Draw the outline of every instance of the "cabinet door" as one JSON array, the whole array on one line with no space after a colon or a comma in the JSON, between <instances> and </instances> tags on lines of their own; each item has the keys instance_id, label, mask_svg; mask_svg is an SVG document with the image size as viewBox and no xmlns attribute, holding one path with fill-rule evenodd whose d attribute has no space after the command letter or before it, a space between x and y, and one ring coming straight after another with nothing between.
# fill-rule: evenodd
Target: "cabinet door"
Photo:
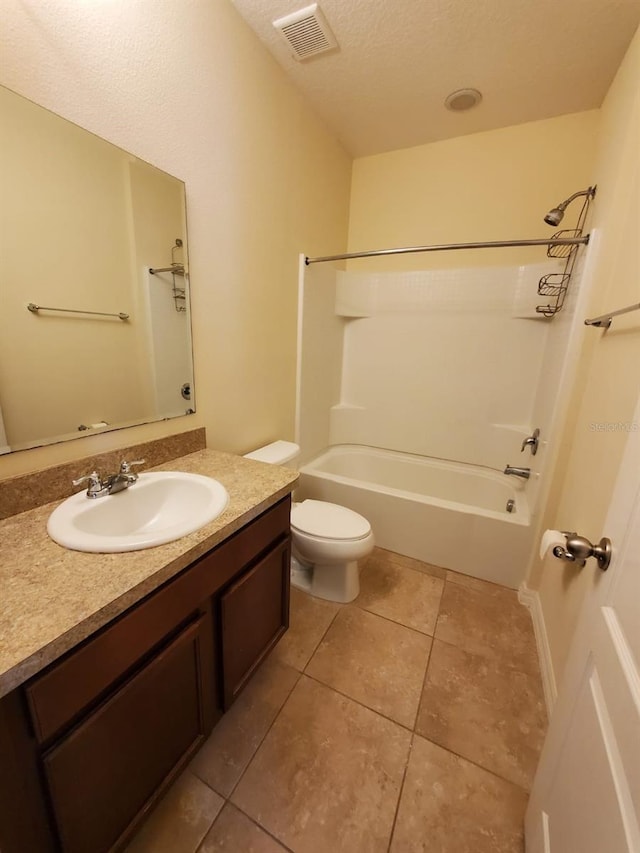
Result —
<instances>
[{"instance_id":1,"label":"cabinet door","mask_svg":"<svg viewBox=\"0 0 640 853\"><path fill-rule=\"evenodd\" d=\"M223 695L225 711L231 705L256 668L288 628L289 619L290 540L286 539L274 548L220 596L220 604L222 643Z\"/></svg>"},{"instance_id":2,"label":"cabinet door","mask_svg":"<svg viewBox=\"0 0 640 853\"><path fill-rule=\"evenodd\" d=\"M181 632L101 706L44 756L43 761L62 849L66 853L101 853L110 849L163 784L170 781L185 759L199 746L211 724L213 687L212 636L210 609Z\"/></svg>"}]
</instances>

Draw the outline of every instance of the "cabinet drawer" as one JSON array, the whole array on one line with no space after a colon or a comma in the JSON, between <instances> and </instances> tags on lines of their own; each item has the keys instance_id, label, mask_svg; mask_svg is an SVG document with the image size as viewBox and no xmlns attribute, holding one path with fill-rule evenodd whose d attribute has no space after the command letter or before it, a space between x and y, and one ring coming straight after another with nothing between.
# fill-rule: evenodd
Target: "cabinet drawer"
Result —
<instances>
[{"instance_id":1,"label":"cabinet drawer","mask_svg":"<svg viewBox=\"0 0 640 853\"><path fill-rule=\"evenodd\" d=\"M43 765L52 803L62 850L66 853L99 853L110 850L143 807L204 738L211 713L208 697L212 694L211 621L209 612L186 628L108 700L43 757Z\"/></svg>"},{"instance_id":2,"label":"cabinet drawer","mask_svg":"<svg viewBox=\"0 0 640 853\"><path fill-rule=\"evenodd\" d=\"M223 698L225 710L229 707L257 667L288 627L289 612L290 544L288 539L275 547L220 596L220 620L222 639Z\"/></svg>"},{"instance_id":3,"label":"cabinet drawer","mask_svg":"<svg viewBox=\"0 0 640 853\"><path fill-rule=\"evenodd\" d=\"M289 535L290 526L291 498L289 494L273 507L263 513L233 537L221 545L214 554L218 553L232 555L236 572L253 561L264 550L278 539ZM229 575L222 583L226 583L233 575Z\"/></svg>"},{"instance_id":4,"label":"cabinet drawer","mask_svg":"<svg viewBox=\"0 0 640 853\"><path fill-rule=\"evenodd\" d=\"M194 615L194 610L179 608L168 597L158 594L148 602L128 613L115 623L43 674L30 682L25 690L37 741L44 744L59 733L80 714L102 696L182 622Z\"/></svg>"},{"instance_id":5,"label":"cabinet drawer","mask_svg":"<svg viewBox=\"0 0 640 853\"><path fill-rule=\"evenodd\" d=\"M171 632L195 613L201 603L209 598L252 560L278 539L287 536L289 531L290 501L288 496L195 563L63 659L32 680L25 689L35 735L40 744L52 739L103 695Z\"/></svg>"}]
</instances>

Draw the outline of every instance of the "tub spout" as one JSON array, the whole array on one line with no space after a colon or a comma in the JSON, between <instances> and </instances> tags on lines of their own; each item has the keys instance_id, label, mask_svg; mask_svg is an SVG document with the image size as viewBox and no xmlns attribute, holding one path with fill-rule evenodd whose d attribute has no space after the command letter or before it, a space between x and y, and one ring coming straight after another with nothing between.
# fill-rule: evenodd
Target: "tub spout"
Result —
<instances>
[{"instance_id":1,"label":"tub spout","mask_svg":"<svg viewBox=\"0 0 640 853\"><path fill-rule=\"evenodd\" d=\"M519 467L515 467L507 465L504 470L503 474L516 476L525 479L529 479L531 472L531 468Z\"/></svg>"}]
</instances>

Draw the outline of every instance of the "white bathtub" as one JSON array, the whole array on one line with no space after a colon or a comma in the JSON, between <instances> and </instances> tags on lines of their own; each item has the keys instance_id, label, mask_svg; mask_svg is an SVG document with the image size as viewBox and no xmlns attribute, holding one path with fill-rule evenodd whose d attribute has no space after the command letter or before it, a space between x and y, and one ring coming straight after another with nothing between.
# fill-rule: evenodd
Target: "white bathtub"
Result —
<instances>
[{"instance_id":1,"label":"white bathtub","mask_svg":"<svg viewBox=\"0 0 640 853\"><path fill-rule=\"evenodd\" d=\"M361 446L334 446L301 467L300 487L295 499L314 498L342 504L369 518L378 546L439 566L516 588L524 578L531 545L531 528L524 481L481 467ZM515 510L510 513L506 511L507 500L515 500Z\"/></svg>"}]
</instances>

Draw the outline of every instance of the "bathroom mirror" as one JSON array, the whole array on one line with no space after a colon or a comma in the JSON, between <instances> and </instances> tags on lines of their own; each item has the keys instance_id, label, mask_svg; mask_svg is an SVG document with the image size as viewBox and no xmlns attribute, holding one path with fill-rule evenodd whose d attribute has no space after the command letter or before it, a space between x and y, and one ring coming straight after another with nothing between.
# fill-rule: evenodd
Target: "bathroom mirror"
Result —
<instances>
[{"instance_id":1,"label":"bathroom mirror","mask_svg":"<svg viewBox=\"0 0 640 853\"><path fill-rule=\"evenodd\" d=\"M0 454L126 426L190 414L194 409L185 198L184 183L70 122L0 86L0 185L3 193L0 208Z\"/></svg>"}]
</instances>

